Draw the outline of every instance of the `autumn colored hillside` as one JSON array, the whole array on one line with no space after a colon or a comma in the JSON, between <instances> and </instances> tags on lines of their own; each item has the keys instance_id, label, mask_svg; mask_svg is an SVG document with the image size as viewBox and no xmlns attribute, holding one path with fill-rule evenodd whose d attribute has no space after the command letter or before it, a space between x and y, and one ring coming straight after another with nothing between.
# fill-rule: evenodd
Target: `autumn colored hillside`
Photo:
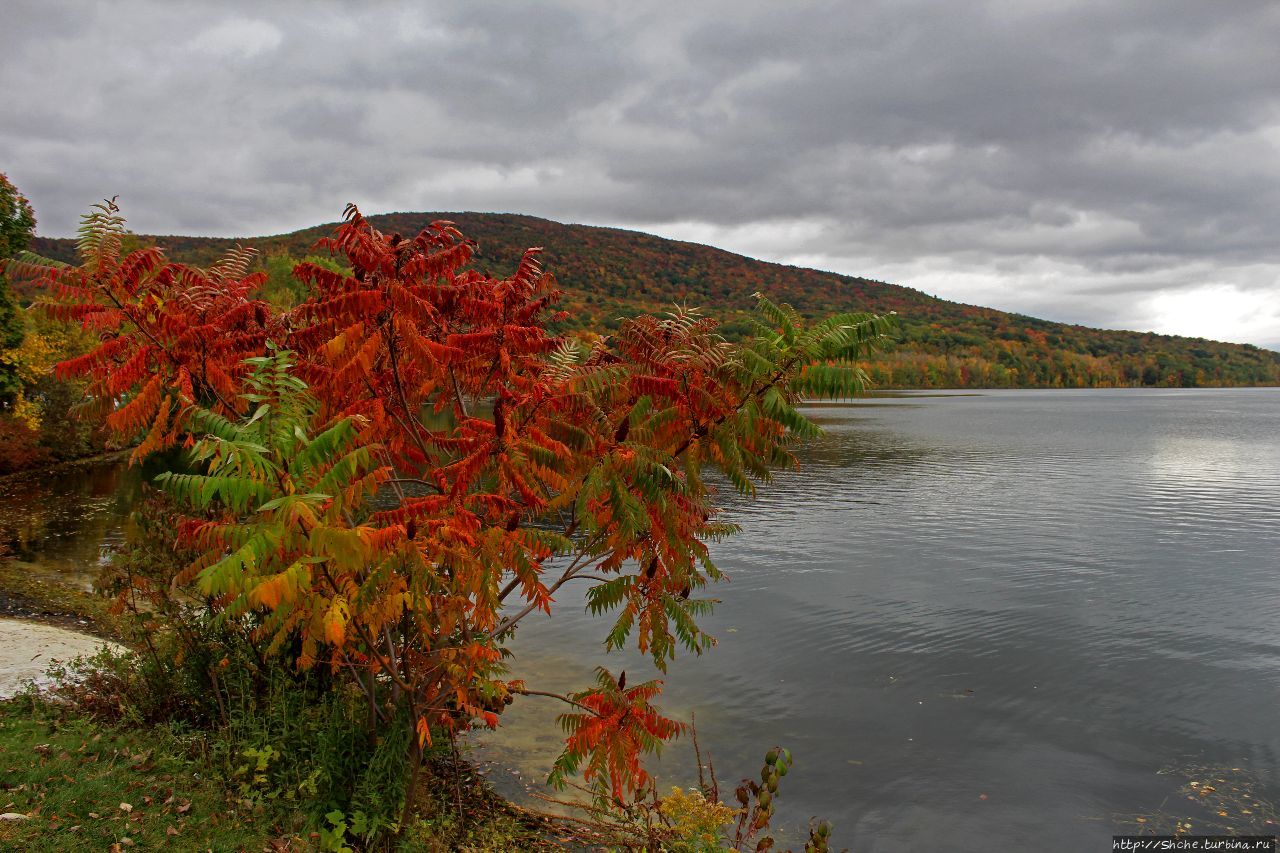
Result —
<instances>
[{"instance_id":1,"label":"autumn colored hillside","mask_svg":"<svg viewBox=\"0 0 1280 853\"><path fill-rule=\"evenodd\" d=\"M731 338L748 330L742 314L752 304L752 294L760 290L810 316L847 309L898 313L902 321L902 343L867 366L873 381L885 388L958 387L1058 387L1280 385L1280 353L1251 346L1156 334L1092 329L946 301L903 286L815 270L759 261L714 248L620 229L564 224L524 215L463 213L398 213L368 217L381 231L414 234L429 221L448 218L479 243L479 263L494 274L510 273L525 247L544 246L544 261L565 290L570 325L606 331L617 326L619 317L684 302L721 317ZM143 237L164 247L173 259L195 263L210 262L236 241L259 248L277 289L287 292L290 261L311 254L314 242L336 226L328 224L288 234L239 240L174 236ZM70 261L75 248L72 240L37 238L31 249L47 256Z\"/></svg>"}]
</instances>

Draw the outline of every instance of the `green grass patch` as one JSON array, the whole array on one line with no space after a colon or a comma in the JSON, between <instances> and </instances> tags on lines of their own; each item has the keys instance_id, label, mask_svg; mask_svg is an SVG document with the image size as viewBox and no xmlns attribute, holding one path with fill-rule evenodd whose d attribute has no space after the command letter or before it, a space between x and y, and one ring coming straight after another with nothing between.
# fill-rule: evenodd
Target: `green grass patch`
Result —
<instances>
[{"instance_id":1,"label":"green grass patch","mask_svg":"<svg viewBox=\"0 0 1280 853\"><path fill-rule=\"evenodd\" d=\"M242 796L242 779L227 779L212 751L222 732L184 731L173 725L107 724L87 718L71 708L26 696L0 702L0 812L26 814L26 820L0 822L0 849L55 851L108 850L230 851L342 849L356 840L354 832L322 849L318 828L331 838L336 825L351 823L347 815L322 827L308 826L306 800L276 799L256 804ZM400 836L392 840L392 849L414 853L558 850L545 823L506 802L466 761L454 761L446 750L431 753L419 777L416 813Z\"/></svg>"},{"instance_id":2,"label":"green grass patch","mask_svg":"<svg viewBox=\"0 0 1280 853\"><path fill-rule=\"evenodd\" d=\"M0 848L51 851L109 850L118 843L121 849L216 850L261 850L288 840L299 824L294 814L248 808L229 794L226 785L208 775L208 764L201 753L203 739L167 727L119 728L97 724L25 697L0 703L0 811L27 814L27 820L0 822Z\"/></svg>"}]
</instances>

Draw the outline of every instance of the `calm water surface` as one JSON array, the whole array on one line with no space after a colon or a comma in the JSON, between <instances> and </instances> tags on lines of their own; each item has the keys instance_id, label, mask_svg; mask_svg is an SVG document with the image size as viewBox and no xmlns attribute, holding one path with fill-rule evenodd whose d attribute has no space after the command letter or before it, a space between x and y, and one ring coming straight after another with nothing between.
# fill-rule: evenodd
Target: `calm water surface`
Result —
<instances>
[{"instance_id":1,"label":"calm water surface","mask_svg":"<svg viewBox=\"0 0 1280 853\"><path fill-rule=\"evenodd\" d=\"M784 473L753 502L731 500L730 515L745 531L715 548L718 563L732 578L712 592L724 602L705 624L721 644L702 658L678 658L667 677L665 708L685 717L696 711L701 738L726 786L757 771L765 748L776 743L791 748L797 764L781 788L779 819L795 831L814 814L835 820L839 843L860 851L989 850L1037 840L1039 850L1103 850L1128 817L1160 810L1202 818L1179 794L1179 767L1237 767L1263 797L1279 800L1277 700L1280 690L1280 393L1275 390L997 391L955 396L910 395L808 409L827 435L800 448L801 469ZM598 662L638 679L656 675L643 658L597 652L608 625L582 614L580 592L560 596L558 618L533 622L515 639L515 674L548 689L580 689ZM48 492L0 493L0 533L20 511L52 506L50 563L92 557L119 532L119 503L108 484L68 494L51 483ZM532 779L544 774L556 752L555 703L530 699L513 706L503 731L487 738L480 752ZM664 783L687 783L694 764L687 743L670 747L660 768ZM41 566L41 539L29 524L24 557ZM1244 830L1249 819L1232 815L1228 822Z\"/></svg>"},{"instance_id":2,"label":"calm water surface","mask_svg":"<svg viewBox=\"0 0 1280 853\"><path fill-rule=\"evenodd\" d=\"M801 469L783 475L754 502L734 502L730 512L744 532L716 548L718 563L732 578L714 593L724 602L707 625L721 645L701 659L678 660L667 678L668 707L697 713L702 740L728 782L756 772L764 749L775 743L791 748L797 765L785 781L778 815L795 828L816 814L835 820L840 842L858 850L990 850L1037 838L1043 850L1103 850L1124 817L1161 810L1202 817L1176 791L1186 779L1169 770L1200 765L1239 767L1263 795L1276 796L1280 659L1280 392L1265 390L1079 391L999 391L975 396L907 396L808 409L827 434L800 450ZM515 648L562 687L583 683L589 663L575 649L603 637L605 625L577 614L524 629ZM538 772L537 751L553 749L544 721L554 710L518 705L508 737ZM691 771L684 746L668 751L670 782ZM653 670L637 658L626 664L633 679Z\"/></svg>"}]
</instances>

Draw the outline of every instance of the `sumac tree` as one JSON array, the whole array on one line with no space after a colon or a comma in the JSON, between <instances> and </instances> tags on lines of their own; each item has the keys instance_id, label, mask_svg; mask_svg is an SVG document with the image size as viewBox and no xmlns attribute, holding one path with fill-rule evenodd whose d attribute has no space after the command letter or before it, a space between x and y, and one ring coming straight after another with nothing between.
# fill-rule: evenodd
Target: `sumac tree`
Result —
<instances>
[{"instance_id":1,"label":"sumac tree","mask_svg":"<svg viewBox=\"0 0 1280 853\"><path fill-rule=\"evenodd\" d=\"M190 449L188 469L164 475L161 484L192 513L178 539L201 556L172 579L175 587L212 604L228 624L243 626L264 649L292 656L298 667L327 666L367 695L372 727L411 720L412 767L431 733L498 723L498 713L518 694L540 694L508 671L503 646L531 613L552 613L558 591L576 578L590 583L589 608L613 620L605 641L613 649L634 641L663 670L680 647L698 654L714 643L697 625L712 604L700 592L719 575L706 544L735 530L719 519L708 469L745 494L791 459L789 443L818 431L794 407L803 396L848 396L862 388L863 376L849 359L880 345L893 318L843 313L807 327L791 309L759 296L753 337L733 345L717 334L715 322L689 310L627 319L608 337L561 338L548 331L559 292L530 249L510 278L496 279L469 267L477 247L445 221L410 236L379 233L351 206L340 226L315 248L332 254L340 267L303 262L294 271L309 297L281 313L256 297L266 276L250 271L252 253L240 250L206 270L171 262L156 248L122 252L123 220L110 201L87 216L80 235L81 265L38 269L45 311L79 321L101 340L92 352L57 369L89 380L86 408L99 413L122 441L137 442L135 458L178 444ZM594 686L568 697L567 744L552 781L582 769L604 795L623 797L648 782L639 759L683 730L653 707L661 681L633 685L601 670Z\"/></svg>"}]
</instances>

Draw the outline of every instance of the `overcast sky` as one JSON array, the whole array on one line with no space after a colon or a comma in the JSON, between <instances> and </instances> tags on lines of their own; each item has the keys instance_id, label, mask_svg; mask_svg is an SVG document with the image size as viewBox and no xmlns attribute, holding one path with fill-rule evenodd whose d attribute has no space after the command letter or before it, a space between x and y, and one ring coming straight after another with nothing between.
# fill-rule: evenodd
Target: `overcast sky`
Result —
<instances>
[{"instance_id":1,"label":"overcast sky","mask_svg":"<svg viewBox=\"0 0 1280 853\"><path fill-rule=\"evenodd\" d=\"M1280 348L1280 3L1179 0L1073 2L693 2L322 3L73 2L4 0L0 13L0 168L32 199L43 235L68 235L91 202L117 193L135 231L236 236L276 233L337 219L348 200L370 213L403 210L514 211L565 221L638 228L764 258L894 281L952 299L1090 325L1190 334Z\"/></svg>"}]
</instances>

